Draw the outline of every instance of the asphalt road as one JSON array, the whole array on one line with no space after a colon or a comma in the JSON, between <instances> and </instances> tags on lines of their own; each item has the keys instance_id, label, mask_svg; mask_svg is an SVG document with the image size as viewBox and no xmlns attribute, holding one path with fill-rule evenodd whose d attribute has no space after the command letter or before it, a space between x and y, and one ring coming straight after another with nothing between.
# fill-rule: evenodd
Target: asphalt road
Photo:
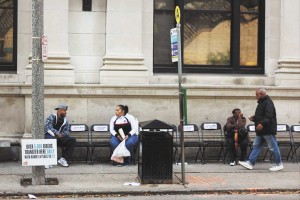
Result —
<instances>
[{"instance_id":1,"label":"asphalt road","mask_svg":"<svg viewBox=\"0 0 300 200\"><path fill-rule=\"evenodd\" d=\"M116 200L114 199L123 200L141 200L139 199L146 200L195 200L199 199L204 200L252 200L286 200L299 200L300 198L300 193L281 193L277 194L234 194L226 195L228 194L223 195L217 194L201 194L179 195L162 195L140 196L113 196L107 197L109 196L97 197L84 197L86 198L79 197L79 198L75 196L72 198L64 198L64 196L63 195L58 198L51 198L43 197L41 198L37 197L37 199L60 200L62 199L67 200L75 199L80 200Z\"/></svg>"}]
</instances>

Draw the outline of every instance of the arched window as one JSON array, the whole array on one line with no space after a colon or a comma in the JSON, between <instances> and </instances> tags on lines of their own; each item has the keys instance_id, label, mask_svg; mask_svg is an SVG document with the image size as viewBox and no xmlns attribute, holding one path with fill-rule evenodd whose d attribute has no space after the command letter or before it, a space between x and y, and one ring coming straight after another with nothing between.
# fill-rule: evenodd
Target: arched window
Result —
<instances>
[{"instance_id":1,"label":"arched window","mask_svg":"<svg viewBox=\"0 0 300 200\"><path fill-rule=\"evenodd\" d=\"M16 71L17 67L17 0L0 0L0 71Z\"/></svg>"},{"instance_id":2,"label":"arched window","mask_svg":"<svg viewBox=\"0 0 300 200\"><path fill-rule=\"evenodd\" d=\"M260 74L264 73L264 28L265 0L185 0L181 1L159 0L154 0L154 73L177 73L177 63L172 63L171 58L170 29L176 26L175 22L174 11L176 4L180 7L181 12L183 72L190 73L241 73Z\"/></svg>"}]
</instances>

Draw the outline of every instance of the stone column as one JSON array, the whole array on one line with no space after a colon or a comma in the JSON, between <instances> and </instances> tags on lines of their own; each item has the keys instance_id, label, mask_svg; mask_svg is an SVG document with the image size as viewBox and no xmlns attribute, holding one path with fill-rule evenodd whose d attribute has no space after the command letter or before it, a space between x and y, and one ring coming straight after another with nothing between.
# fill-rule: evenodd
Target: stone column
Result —
<instances>
[{"instance_id":1,"label":"stone column","mask_svg":"<svg viewBox=\"0 0 300 200\"><path fill-rule=\"evenodd\" d=\"M104 58L103 66L100 70L100 84L121 84L144 83L148 83L148 70L144 64L144 56L142 50L142 35L143 31L142 16L142 9L143 1L139 0L107 0L106 35L106 54Z\"/></svg>"},{"instance_id":2,"label":"stone column","mask_svg":"<svg viewBox=\"0 0 300 200\"><path fill-rule=\"evenodd\" d=\"M44 31L44 35L48 37L48 61L44 64L45 70L45 84L74 84L75 81L74 68L70 63L70 57L68 47L68 24L69 0L45 0L44 5L44 24L45 26ZM31 62L31 56L29 57L30 63L26 68L26 83L31 83L32 79L31 72L32 67Z\"/></svg>"},{"instance_id":3,"label":"stone column","mask_svg":"<svg viewBox=\"0 0 300 200\"><path fill-rule=\"evenodd\" d=\"M294 87L295 86L300 87L300 22L299 24L300 18L300 0L281 0L281 32L280 41L281 39L280 46L280 57L278 63L278 68L275 72L275 86L290 86Z\"/></svg>"}]
</instances>

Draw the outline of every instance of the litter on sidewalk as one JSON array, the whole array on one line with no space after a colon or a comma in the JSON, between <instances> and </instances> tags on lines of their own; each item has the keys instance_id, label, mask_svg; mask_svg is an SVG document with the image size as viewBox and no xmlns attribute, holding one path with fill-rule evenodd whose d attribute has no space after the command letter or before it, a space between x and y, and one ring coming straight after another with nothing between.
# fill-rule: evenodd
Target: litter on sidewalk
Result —
<instances>
[{"instance_id":1,"label":"litter on sidewalk","mask_svg":"<svg viewBox=\"0 0 300 200\"><path fill-rule=\"evenodd\" d=\"M127 186L140 186L140 183L136 182L126 182L122 185Z\"/></svg>"},{"instance_id":2,"label":"litter on sidewalk","mask_svg":"<svg viewBox=\"0 0 300 200\"><path fill-rule=\"evenodd\" d=\"M37 197L31 194L28 194L29 199L37 199Z\"/></svg>"}]
</instances>

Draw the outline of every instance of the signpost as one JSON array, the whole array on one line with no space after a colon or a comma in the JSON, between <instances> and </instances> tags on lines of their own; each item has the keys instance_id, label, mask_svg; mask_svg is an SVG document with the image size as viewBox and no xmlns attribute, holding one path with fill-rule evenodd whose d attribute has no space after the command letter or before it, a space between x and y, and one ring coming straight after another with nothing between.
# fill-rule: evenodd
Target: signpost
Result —
<instances>
[{"instance_id":1,"label":"signpost","mask_svg":"<svg viewBox=\"0 0 300 200\"><path fill-rule=\"evenodd\" d=\"M42 62L46 62L48 58L48 38L46 36L42 36Z\"/></svg>"},{"instance_id":2,"label":"signpost","mask_svg":"<svg viewBox=\"0 0 300 200\"><path fill-rule=\"evenodd\" d=\"M182 184L185 184L185 164L184 143L184 122L183 95L183 90L181 85L182 83L182 63L181 42L181 33L180 16L181 16L180 12L180 8L176 5L175 12L175 19L177 23L176 28L172 29L171 29L170 33L171 37L171 46L172 58L172 62L178 62L178 74L179 94L179 103L180 125L180 129L181 135L180 133L181 151L181 162L182 180Z\"/></svg>"},{"instance_id":3,"label":"signpost","mask_svg":"<svg viewBox=\"0 0 300 200\"><path fill-rule=\"evenodd\" d=\"M44 30L43 21L44 0L32 0L32 133L33 139L40 139L44 138L44 65L42 61L42 38ZM38 166L32 166L32 185L45 185L45 170L43 165Z\"/></svg>"}]
</instances>

